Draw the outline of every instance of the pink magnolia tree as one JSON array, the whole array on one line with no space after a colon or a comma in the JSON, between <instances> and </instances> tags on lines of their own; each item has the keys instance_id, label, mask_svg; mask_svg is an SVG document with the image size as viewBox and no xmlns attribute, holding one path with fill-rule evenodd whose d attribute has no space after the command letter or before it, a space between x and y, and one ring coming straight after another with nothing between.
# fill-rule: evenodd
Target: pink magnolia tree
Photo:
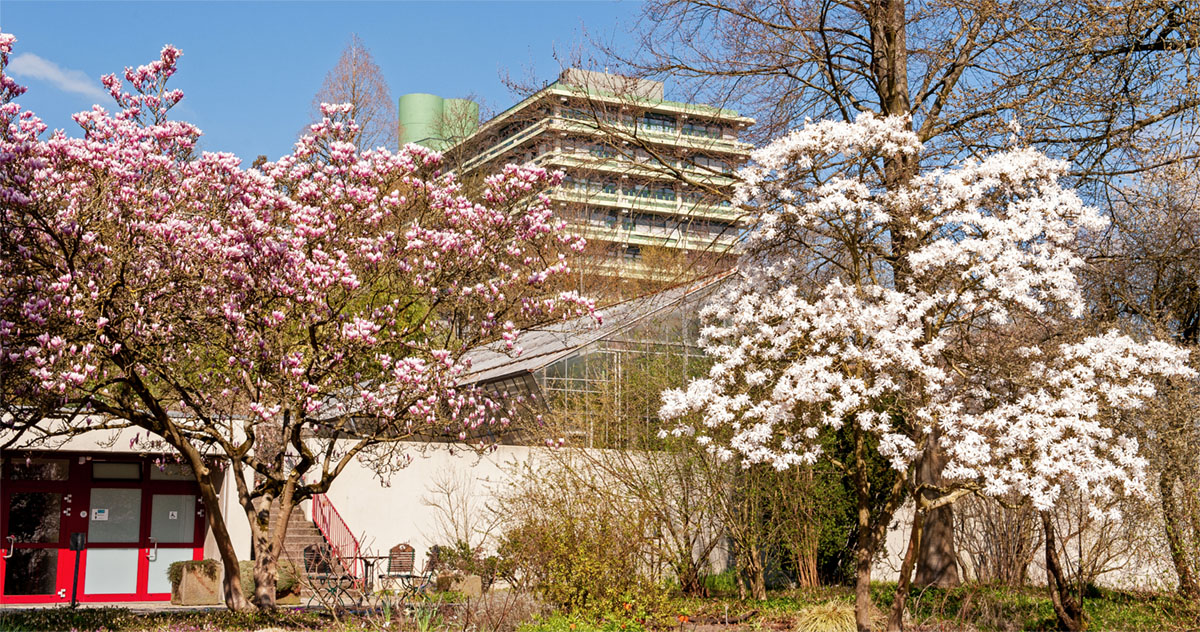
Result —
<instances>
[{"instance_id":1,"label":"pink magnolia tree","mask_svg":"<svg viewBox=\"0 0 1200 632\"><path fill-rule=\"evenodd\" d=\"M1038 510L1049 510L1069 489L1094 502L1145 489L1145 464L1135 439L1115 431L1117 418L1154 396L1159 377L1191 376L1184 351L1164 342L1138 340L1114 331L1094 331L1082 318L1087 309L1075 273L1084 263L1074 248L1080 233L1102 229L1107 220L1058 183L1067 166L1030 149L1013 149L948 169L915 174L907 183L885 182L885 165L911 160L923 149L904 119L863 114L853 123L812 123L756 151L738 192L738 203L757 213L732 286L703 310L702 346L715 363L708 377L665 393L661 417L679 420L675 433L693 435L721 457L785 468L826 459L819 437L831 431L848 433L853 448L839 464L853 481L857 502L857 609L859 629L871 629L869 592L872 561L902 500L914 499L914 521L888 628L901 629L908 585L927 514L967 493L1027 497ZM875 452L895 471L887 490L872 485L869 456ZM935 477L918 476L917 467L933 449L946 454Z\"/></svg>"},{"instance_id":2,"label":"pink magnolia tree","mask_svg":"<svg viewBox=\"0 0 1200 632\"><path fill-rule=\"evenodd\" d=\"M591 303L572 294L548 295L544 284L567 270L566 255L584 246L551 212L542 190L560 177L532 167L509 167L487 180L478 200L466 197L453 177L439 172L440 155L418 147L360 153L350 141L358 131L345 106L330 106L289 156L247 171L232 154L197 152L198 128L166 117L183 93L166 87L181 53L168 45L158 61L103 80L120 108L113 114L97 106L74 117L84 135L46 134L44 124L11 100L22 90L4 73L0 157L0 246L0 364L5 400L14 404L6 423L36 432L74 432L96 427L135 426L170 446L193 468L224 563L226 604L239 609L250 607L239 588L238 566L217 492L216 463L231 468L235 494L253 535L257 606L274 606L276 570L291 510L303 500L323 492L356 459L385 476L405 463L405 440L440 438L472 442L509 424L520 400L459 385L469 349L491 342L513 350L515 323L589 312ZM14 38L5 35L0 41L5 63ZM59 419L52 425L39 418L50 411ZM273 504L280 518L267 520Z\"/></svg>"}]
</instances>

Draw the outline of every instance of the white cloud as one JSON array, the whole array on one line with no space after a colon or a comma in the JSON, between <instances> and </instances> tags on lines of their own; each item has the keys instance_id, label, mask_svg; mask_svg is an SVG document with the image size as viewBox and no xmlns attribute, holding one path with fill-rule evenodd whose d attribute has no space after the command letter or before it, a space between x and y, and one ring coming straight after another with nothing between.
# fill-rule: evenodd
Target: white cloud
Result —
<instances>
[{"instance_id":1,"label":"white cloud","mask_svg":"<svg viewBox=\"0 0 1200 632\"><path fill-rule=\"evenodd\" d=\"M89 78L83 71L62 68L55 63L31 53L21 53L10 60L7 70L14 76L25 77L47 81L62 91L76 93L100 101L104 101L110 98L108 93L103 89L98 79Z\"/></svg>"}]
</instances>

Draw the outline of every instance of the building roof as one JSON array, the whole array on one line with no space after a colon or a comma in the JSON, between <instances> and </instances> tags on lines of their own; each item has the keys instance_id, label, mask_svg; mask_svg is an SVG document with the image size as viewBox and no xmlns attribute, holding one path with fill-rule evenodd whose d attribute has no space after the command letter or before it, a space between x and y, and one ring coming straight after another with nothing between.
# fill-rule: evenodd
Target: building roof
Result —
<instances>
[{"instance_id":1,"label":"building roof","mask_svg":"<svg viewBox=\"0 0 1200 632\"><path fill-rule=\"evenodd\" d=\"M514 356L506 351L504 343L495 343L469 351L465 357L471 361L471 371L462 379L465 384L479 384L534 372L570 355L593 342L612 337L672 308L688 303L707 299L732 272L724 272L693 283L679 285L656 293L627 300L597 311L600 319L588 316L531 327L520 331L515 341L515 347L521 350L520 356Z\"/></svg>"},{"instance_id":2,"label":"building roof","mask_svg":"<svg viewBox=\"0 0 1200 632\"><path fill-rule=\"evenodd\" d=\"M609 105L630 105L643 108L718 119L749 126L755 123L755 119L739 115L737 111L705 104L675 101L662 98L661 83L608 74L576 69L567 69L554 81L484 122L467 138L458 143L464 144L484 134L526 107L549 97L567 97L584 98ZM658 89L647 89L644 84L656 84Z\"/></svg>"}]
</instances>

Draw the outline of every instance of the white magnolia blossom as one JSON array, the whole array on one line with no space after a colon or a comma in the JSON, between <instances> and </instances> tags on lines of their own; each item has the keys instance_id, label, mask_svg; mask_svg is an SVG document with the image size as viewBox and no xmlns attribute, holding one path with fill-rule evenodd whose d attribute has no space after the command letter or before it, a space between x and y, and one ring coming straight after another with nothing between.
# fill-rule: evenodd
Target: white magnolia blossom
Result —
<instances>
[{"instance_id":1,"label":"white magnolia blossom","mask_svg":"<svg viewBox=\"0 0 1200 632\"><path fill-rule=\"evenodd\" d=\"M731 286L704 308L701 344L715 363L707 377L663 394L662 418L679 421L674 434L692 434L718 456L783 467L812 463L821 456L820 430L853 423L878 438L878 449L898 471L906 472L930 437L937 436L950 460L941 474L954 483L972 485L991 495L1019 493L1048 509L1068 484L1093 499L1143 489L1145 465L1134 439L1114 432L1112 420L1154 395L1156 378L1195 375L1186 367L1186 351L1162 342L1141 342L1115 332L1085 338L1030 335L1029 322L1060 331L1086 309L1075 273L1083 261L1073 248L1080 232L1104 229L1107 220L1058 183L1067 166L1030 149L1015 149L950 169L915 175L902 187L884 185L875 168L885 160L917 155L922 147L903 118L861 115L855 123L812 123L755 152L735 199L758 213ZM907 277L897 284L891 255L896 231L910 244L901 254Z\"/></svg>"}]
</instances>

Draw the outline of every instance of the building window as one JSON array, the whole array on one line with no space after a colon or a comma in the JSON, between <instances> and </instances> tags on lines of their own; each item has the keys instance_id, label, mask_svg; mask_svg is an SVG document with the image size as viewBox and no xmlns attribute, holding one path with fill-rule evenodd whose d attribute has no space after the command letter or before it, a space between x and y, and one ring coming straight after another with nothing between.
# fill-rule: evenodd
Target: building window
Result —
<instances>
[{"instance_id":1,"label":"building window","mask_svg":"<svg viewBox=\"0 0 1200 632\"><path fill-rule=\"evenodd\" d=\"M6 460L9 467L8 476L10 480L19 481L64 481L68 479L68 469L69 463L67 459L32 458L10 458Z\"/></svg>"},{"instance_id":2,"label":"building window","mask_svg":"<svg viewBox=\"0 0 1200 632\"><path fill-rule=\"evenodd\" d=\"M562 110L562 116L565 118L575 120L591 120L595 117L588 112L582 109L575 107L564 107Z\"/></svg>"},{"instance_id":3,"label":"building window","mask_svg":"<svg viewBox=\"0 0 1200 632\"><path fill-rule=\"evenodd\" d=\"M692 164L701 168L721 173L729 173L731 170L728 162L718 159L705 156L696 156L691 159Z\"/></svg>"},{"instance_id":4,"label":"building window","mask_svg":"<svg viewBox=\"0 0 1200 632\"><path fill-rule=\"evenodd\" d=\"M712 124L696 121L688 121L682 124L681 130L682 134L688 136L720 139L722 135L722 128L716 124Z\"/></svg>"},{"instance_id":5,"label":"building window","mask_svg":"<svg viewBox=\"0 0 1200 632\"><path fill-rule=\"evenodd\" d=\"M642 198L647 198L651 197L651 190L646 184L636 184L625 187L625 194L628 196Z\"/></svg>"},{"instance_id":6,"label":"building window","mask_svg":"<svg viewBox=\"0 0 1200 632\"><path fill-rule=\"evenodd\" d=\"M676 122L674 117L670 115L652 112L647 112L640 121L640 125L645 131L664 133L674 133L676 129Z\"/></svg>"},{"instance_id":7,"label":"building window","mask_svg":"<svg viewBox=\"0 0 1200 632\"><path fill-rule=\"evenodd\" d=\"M141 462L114 462L94 461L92 464L92 476L93 480L132 480L134 481L141 480L142 474Z\"/></svg>"},{"instance_id":8,"label":"building window","mask_svg":"<svg viewBox=\"0 0 1200 632\"><path fill-rule=\"evenodd\" d=\"M602 145L592 144L588 149L589 154L598 158L614 158L617 156L617 152L614 148Z\"/></svg>"},{"instance_id":9,"label":"building window","mask_svg":"<svg viewBox=\"0 0 1200 632\"><path fill-rule=\"evenodd\" d=\"M667 219L664 215L650 214L637 215L636 222L638 227L652 230L660 232L666 229L667 223Z\"/></svg>"}]
</instances>

